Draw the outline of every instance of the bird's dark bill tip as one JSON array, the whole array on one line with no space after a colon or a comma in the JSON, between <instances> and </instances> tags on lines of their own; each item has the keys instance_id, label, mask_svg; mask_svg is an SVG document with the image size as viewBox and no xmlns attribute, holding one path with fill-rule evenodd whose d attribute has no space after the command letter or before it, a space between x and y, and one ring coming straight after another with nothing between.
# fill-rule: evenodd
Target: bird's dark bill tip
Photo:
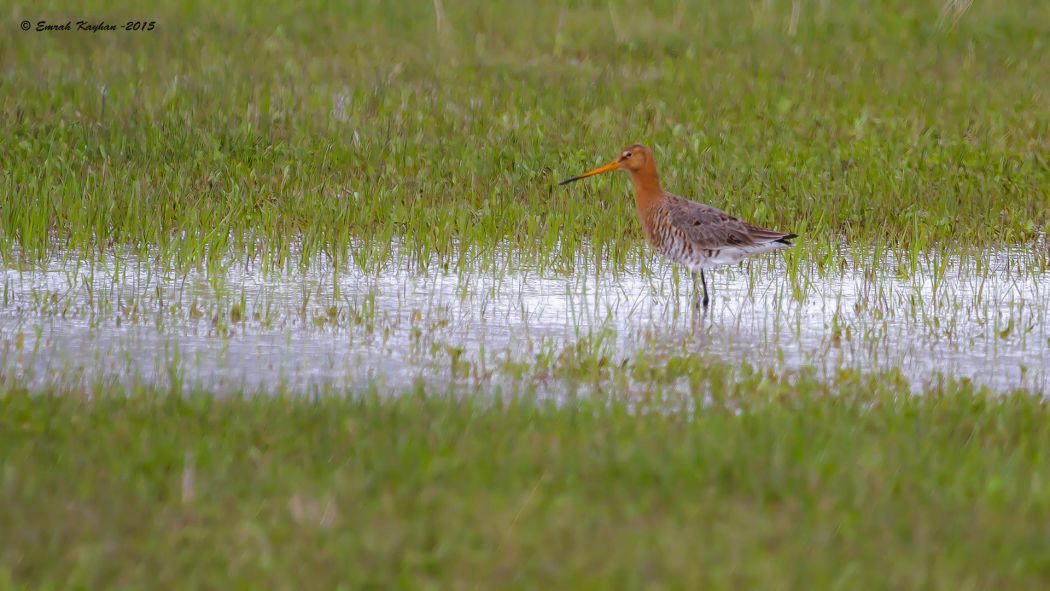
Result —
<instances>
[{"instance_id":1,"label":"bird's dark bill tip","mask_svg":"<svg viewBox=\"0 0 1050 591\"><path fill-rule=\"evenodd\" d=\"M558 183L559 187L579 180L584 177L578 176L577 176L562 181Z\"/></svg>"}]
</instances>

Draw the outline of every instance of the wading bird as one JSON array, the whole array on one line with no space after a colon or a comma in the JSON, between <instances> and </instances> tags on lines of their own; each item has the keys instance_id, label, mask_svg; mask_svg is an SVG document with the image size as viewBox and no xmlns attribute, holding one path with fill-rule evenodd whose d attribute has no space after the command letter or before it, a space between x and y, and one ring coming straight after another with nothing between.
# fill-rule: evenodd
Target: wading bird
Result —
<instances>
[{"instance_id":1,"label":"wading bird","mask_svg":"<svg viewBox=\"0 0 1050 591\"><path fill-rule=\"evenodd\" d=\"M624 170L630 172L634 186L637 215L648 239L658 251L671 261L685 267L691 271L695 280L698 273L703 290L702 297L696 292L696 306L707 308L710 300L703 270L716 266L735 263L752 255L793 246L792 240L797 234L769 230L743 221L713 207L683 198L666 191L661 187L653 154L647 147L636 143L623 150L617 159L603 166L563 181L558 185L564 185L584 178L611 171Z\"/></svg>"}]
</instances>

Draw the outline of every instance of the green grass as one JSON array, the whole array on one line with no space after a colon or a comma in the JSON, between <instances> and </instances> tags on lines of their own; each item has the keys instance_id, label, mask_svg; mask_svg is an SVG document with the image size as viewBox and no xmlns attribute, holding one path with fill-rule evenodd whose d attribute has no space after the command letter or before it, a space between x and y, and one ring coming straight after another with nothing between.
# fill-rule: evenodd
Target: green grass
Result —
<instances>
[{"instance_id":1,"label":"green grass","mask_svg":"<svg viewBox=\"0 0 1050 591\"><path fill-rule=\"evenodd\" d=\"M374 267L404 243L414 260L451 265L504 264L511 243L524 263L565 267L583 250L603 268L622 266L633 251L648 252L634 216L627 179L616 177L560 189L554 182L611 157L624 145L639 140L655 148L667 187L756 221L803 234L799 256L823 257L834 244L946 248L1034 241L1050 222L1050 38L1050 10L1039 0L975 3L953 20L941 1L801 2L796 20L790 2L445 2L440 24L430 2L357 1L336 3L165 2L146 11L130 2L0 4L11 33L0 37L0 249L4 261L35 260L58 245L88 252L105 248L138 251L161 263L198 264L228 254L274 262L326 253L340 262ZM18 19L157 20L154 32L23 33L14 28Z\"/></svg>"},{"instance_id":2,"label":"green grass","mask_svg":"<svg viewBox=\"0 0 1050 591\"><path fill-rule=\"evenodd\" d=\"M88 399L69 391L30 395L14 386L0 394L0 584L5 588L327 588L368 588L1041 589L1050 584L1050 457L1050 409L1030 395L992 396L961 384L946 385L918 397L899 397L881 380L844 379L835 385L758 376L721 386L719 402L691 412L698 400L687 397L629 404L614 397L555 404L467 397L216 397L204 392L185 397L148 392Z\"/></svg>"},{"instance_id":3,"label":"green grass","mask_svg":"<svg viewBox=\"0 0 1050 591\"><path fill-rule=\"evenodd\" d=\"M168 2L146 9L128 1L25 4L0 1L0 260L8 270L60 256L68 287L18 295L16 278L5 278L2 297L18 330L0 348L21 360L26 333L51 316L89 322L211 321L218 342L232 325L269 322L221 271L239 263L284 271L323 260L375 270L388 261L471 270L645 268L649 256L622 176L557 189L555 182L611 157L625 144L641 140L655 149L667 188L766 225L801 233L799 247L784 255L795 299L805 299L809 272L845 270L877 280L872 261L888 260L896 275L933 268L934 292L953 260L972 265L975 282L992 273L974 248L1040 244L1013 257L1011 272L1034 276L1046 270L1045 234L1050 223L1050 7L1038 0L947 3L939 1L485 2L481 0L224 3ZM714 364L685 347L648 350L617 364L601 334L488 369L474 365L459 342L445 344L452 377L504 372L521 384L521 400L470 389L389 396L339 392L313 398L282 392L233 396L200 390L184 397L143 387L116 396L118 376L86 376L71 366L69 384L96 379L89 394L50 382L27 393L20 360L0 381L0 588L534 588L1045 589L1050 583L1050 410L1035 393L994 394L954 380L934 383L914 397L898 372L863 377L846 370L784 374ZM19 20L156 20L151 32L20 32ZM386 312L367 299L325 302L322 321L370 331ZM951 335L948 316L918 294L897 318ZM555 404L534 399L530 385L543 379L594 395ZM987 325L1003 339L1032 328L1008 315ZM157 277L148 294L127 281L143 266ZM985 303L964 321L990 321ZM182 280L174 304L161 288ZM876 285L873 306L887 305Z\"/></svg>"}]
</instances>

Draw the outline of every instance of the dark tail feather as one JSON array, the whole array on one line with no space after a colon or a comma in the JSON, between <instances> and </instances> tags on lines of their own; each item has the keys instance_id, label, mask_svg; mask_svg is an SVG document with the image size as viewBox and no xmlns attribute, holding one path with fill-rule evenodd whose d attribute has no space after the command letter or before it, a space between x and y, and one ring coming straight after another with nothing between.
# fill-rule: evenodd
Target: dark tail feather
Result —
<instances>
[{"instance_id":1,"label":"dark tail feather","mask_svg":"<svg viewBox=\"0 0 1050 591\"><path fill-rule=\"evenodd\" d=\"M794 233L786 233L763 228L749 224L747 228L749 237L751 241L757 244L774 242L789 245L793 244L789 241L799 236Z\"/></svg>"}]
</instances>

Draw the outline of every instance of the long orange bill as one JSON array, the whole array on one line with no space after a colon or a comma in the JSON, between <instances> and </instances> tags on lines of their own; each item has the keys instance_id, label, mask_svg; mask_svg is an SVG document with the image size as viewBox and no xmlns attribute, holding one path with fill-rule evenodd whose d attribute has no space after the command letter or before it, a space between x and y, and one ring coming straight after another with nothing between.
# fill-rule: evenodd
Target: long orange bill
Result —
<instances>
[{"instance_id":1,"label":"long orange bill","mask_svg":"<svg viewBox=\"0 0 1050 591\"><path fill-rule=\"evenodd\" d=\"M568 184L584 178L611 171L616 170L619 163L618 161L613 161L608 164L560 182L559 186Z\"/></svg>"}]
</instances>

